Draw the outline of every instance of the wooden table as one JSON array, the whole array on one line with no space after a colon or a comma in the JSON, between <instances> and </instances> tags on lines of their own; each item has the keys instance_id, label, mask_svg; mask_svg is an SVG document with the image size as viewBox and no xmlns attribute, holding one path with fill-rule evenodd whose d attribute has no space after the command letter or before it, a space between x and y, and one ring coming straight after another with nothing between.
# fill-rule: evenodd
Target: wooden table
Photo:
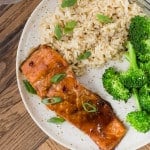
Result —
<instances>
[{"instance_id":1,"label":"wooden table","mask_svg":"<svg viewBox=\"0 0 150 150\"><path fill-rule=\"evenodd\" d=\"M43 150L68 150L55 142L51 139L44 133L41 130L33 121L26 110L22 102L17 86L15 70L15 65L16 53L19 40L21 34L24 26L28 18L37 5L39 4L41 0L23 0L23 1L13 5L1 5L0 8L0 150L36 150L34 149ZM140 149L141 150L150 150L150 144Z\"/></svg>"}]
</instances>

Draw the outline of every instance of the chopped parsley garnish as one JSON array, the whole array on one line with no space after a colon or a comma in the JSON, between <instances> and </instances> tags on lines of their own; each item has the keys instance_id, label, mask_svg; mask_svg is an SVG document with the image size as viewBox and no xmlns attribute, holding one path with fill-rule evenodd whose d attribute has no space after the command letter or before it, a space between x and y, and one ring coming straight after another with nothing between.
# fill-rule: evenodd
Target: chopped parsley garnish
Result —
<instances>
[{"instance_id":1,"label":"chopped parsley garnish","mask_svg":"<svg viewBox=\"0 0 150 150\"><path fill-rule=\"evenodd\" d=\"M64 73L59 73L61 74L57 74L52 77L50 81L52 83L58 83L66 77L66 74Z\"/></svg>"},{"instance_id":2,"label":"chopped parsley garnish","mask_svg":"<svg viewBox=\"0 0 150 150\"><path fill-rule=\"evenodd\" d=\"M105 15L101 14L97 14L96 16L99 22L104 23L112 23L112 19L109 17Z\"/></svg>"},{"instance_id":3,"label":"chopped parsley garnish","mask_svg":"<svg viewBox=\"0 0 150 150\"><path fill-rule=\"evenodd\" d=\"M42 103L47 105L48 104L53 104L51 105L56 104L62 102L62 98L60 97L54 97L50 98L46 98L42 100Z\"/></svg>"},{"instance_id":4,"label":"chopped parsley garnish","mask_svg":"<svg viewBox=\"0 0 150 150\"><path fill-rule=\"evenodd\" d=\"M62 34L63 34L61 26L57 24L55 27L54 34L55 32L55 38L56 36L57 40L60 40L62 38Z\"/></svg>"},{"instance_id":5,"label":"chopped parsley garnish","mask_svg":"<svg viewBox=\"0 0 150 150\"><path fill-rule=\"evenodd\" d=\"M69 7L70 7L76 4L77 0L63 0L61 6L62 8Z\"/></svg>"},{"instance_id":6,"label":"chopped parsley garnish","mask_svg":"<svg viewBox=\"0 0 150 150\"><path fill-rule=\"evenodd\" d=\"M77 60L82 60L87 59L91 56L91 52L89 51L85 51L85 52L78 56Z\"/></svg>"},{"instance_id":7,"label":"chopped parsley garnish","mask_svg":"<svg viewBox=\"0 0 150 150\"><path fill-rule=\"evenodd\" d=\"M64 118L58 117L53 117L49 119L48 118L47 122L57 124L61 124L66 120Z\"/></svg>"},{"instance_id":8,"label":"chopped parsley garnish","mask_svg":"<svg viewBox=\"0 0 150 150\"><path fill-rule=\"evenodd\" d=\"M23 81L24 85L27 91L32 94L37 94L36 90L35 90L29 82L30 81L24 80Z\"/></svg>"}]
</instances>

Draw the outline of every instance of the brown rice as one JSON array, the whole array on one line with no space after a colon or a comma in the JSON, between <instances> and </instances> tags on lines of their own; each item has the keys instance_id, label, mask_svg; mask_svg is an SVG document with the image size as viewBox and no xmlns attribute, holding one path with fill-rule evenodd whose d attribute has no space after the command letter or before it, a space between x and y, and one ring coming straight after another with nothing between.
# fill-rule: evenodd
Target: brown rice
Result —
<instances>
[{"instance_id":1,"label":"brown rice","mask_svg":"<svg viewBox=\"0 0 150 150\"><path fill-rule=\"evenodd\" d=\"M84 73L86 67L99 67L106 63L107 61L111 60L115 57L119 57L124 50L124 44L127 39L130 20L132 17L141 13L140 7L136 3L129 4L128 0L77 0L77 4L75 6L68 8L61 8L60 4L61 4L62 0L59 0L58 6L54 12L45 17L41 24L40 29L40 33L41 39L43 44L48 44L59 51L64 57L72 66L77 75L80 75ZM69 20L73 20L77 21L77 25L73 31L73 33L68 35L63 35L62 40L57 40L54 35L54 29L56 24L61 24L59 25L64 26L66 22L71 21ZM104 24L100 23L95 16L100 13L109 16L113 21L112 23ZM92 54L87 60L77 61L77 57L86 50L90 50Z\"/></svg>"}]
</instances>

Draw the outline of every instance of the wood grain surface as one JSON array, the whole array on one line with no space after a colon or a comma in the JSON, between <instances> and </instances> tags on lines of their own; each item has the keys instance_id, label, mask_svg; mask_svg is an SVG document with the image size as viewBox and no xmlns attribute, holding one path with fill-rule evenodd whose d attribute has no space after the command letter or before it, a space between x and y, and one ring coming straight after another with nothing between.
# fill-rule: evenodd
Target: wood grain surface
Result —
<instances>
[{"instance_id":1,"label":"wood grain surface","mask_svg":"<svg viewBox=\"0 0 150 150\"><path fill-rule=\"evenodd\" d=\"M40 0L25 0L13 5L1 5L0 8L0 150L36 150L34 149L43 150L68 150L55 142L42 132L33 121L27 112L23 104L17 87L15 69L15 65L16 53L19 40L24 26L28 18L37 5L40 3ZM150 144L138 149L141 150L150 150Z\"/></svg>"}]
</instances>

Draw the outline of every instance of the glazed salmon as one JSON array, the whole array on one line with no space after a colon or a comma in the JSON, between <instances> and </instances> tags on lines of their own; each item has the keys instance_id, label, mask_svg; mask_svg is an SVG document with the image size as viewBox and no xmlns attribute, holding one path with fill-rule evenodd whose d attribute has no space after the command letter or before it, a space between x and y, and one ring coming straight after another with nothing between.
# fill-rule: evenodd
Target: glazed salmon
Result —
<instances>
[{"instance_id":1,"label":"glazed salmon","mask_svg":"<svg viewBox=\"0 0 150 150\"><path fill-rule=\"evenodd\" d=\"M69 65L63 57L56 51L45 45L41 45L22 63L21 68L22 72L41 98L46 98L61 97L62 101L59 103L53 104L47 104L47 107L53 111L54 111L60 116L74 125L82 131L91 137L91 138L98 146L102 150L110 150L114 149L126 133L126 129L122 122L116 117L110 104L101 98L101 97L87 89L77 81L75 75ZM54 76L60 74L65 75L63 79L56 83L51 82L51 80ZM86 106L88 107L92 106L95 108L93 112L90 107L85 109L84 104L91 104Z\"/></svg>"}]
</instances>

